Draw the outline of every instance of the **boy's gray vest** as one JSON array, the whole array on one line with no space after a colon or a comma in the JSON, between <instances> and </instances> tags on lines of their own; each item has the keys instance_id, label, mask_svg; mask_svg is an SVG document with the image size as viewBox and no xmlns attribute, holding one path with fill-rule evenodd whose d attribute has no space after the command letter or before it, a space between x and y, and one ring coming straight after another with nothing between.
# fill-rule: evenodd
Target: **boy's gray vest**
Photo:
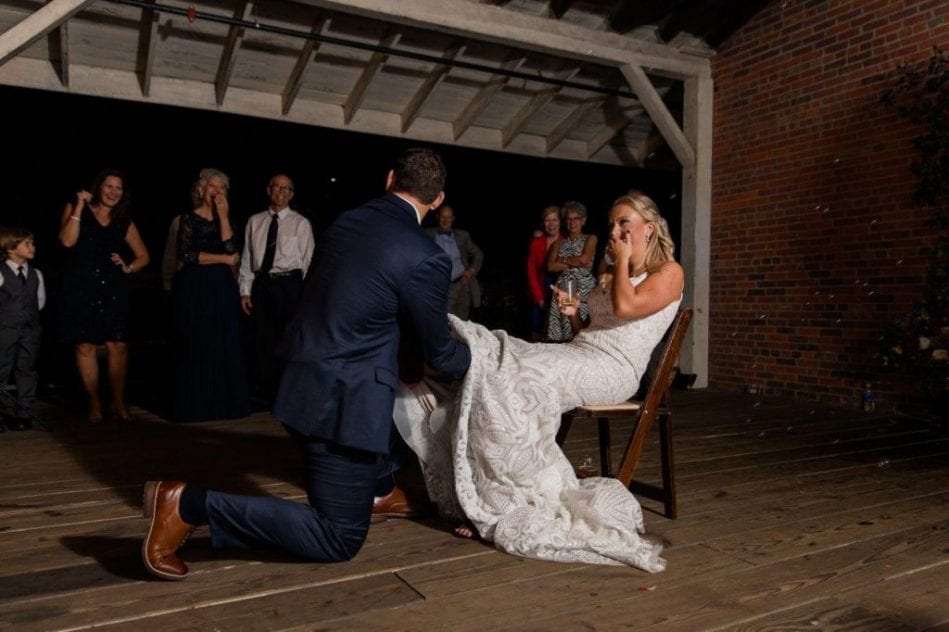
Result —
<instances>
[{"instance_id":1,"label":"boy's gray vest","mask_svg":"<svg viewBox=\"0 0 949 632\"><path fill-rule=\"evenodd\" d=\"M39 278L34 266L29 267L25 284L5 261L0 261L0 274L3 278L3 284L0 288L0 327L6 328L30 325L39 326L39 311L38 296Z\"/></svg>"}]
</instances>

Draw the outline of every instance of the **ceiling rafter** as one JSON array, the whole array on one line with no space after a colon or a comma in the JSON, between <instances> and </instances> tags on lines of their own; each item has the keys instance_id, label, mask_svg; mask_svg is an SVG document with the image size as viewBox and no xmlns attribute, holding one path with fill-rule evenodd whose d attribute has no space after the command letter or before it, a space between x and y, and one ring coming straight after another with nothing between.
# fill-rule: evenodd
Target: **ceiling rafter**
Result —
<instances>
[{"instance_id":1,"label":"ceiling rafter","mask_svg":"<svg viewBox=\"0 0 949 632\"><path fill-rule=\"evenodd\" d=\"M140 62L139 73L142 92L143 96L149 96L154 69L158 38L158 29L160 21L160 14L153 9L144 8L139 33L139 47L138 58ZM149 4L154 4L154 0L148 0Z\"/></svg>"},{"instance_id":2,"label":"ceiling rafter","mask_svg":"<svg viewBox=\"0 0 949 632\"><path fill-rule=\"evenodd\" d=\"M620 116L614 121L605 123L602 127L600 132L593 137L587 144L587 157L591 158L605 146L624 131L627 127L635 121L639 117L634 115L625 114Z\"/></svg>"},{"instance_id":3,"label":"ceiling rafter","mask_svg":"<svg viewBox=\"0 0 949 632\"><path fill-rule=\"evenodd\" d=\"M61 24L47 35L51 62L57 70L59 77L64 88L69 88L69 69L70 63L69 30L68 21L61 23Z\"/></svg>"},{"instance_id":4,"label":"ceiling rafter","mask_svg":"<svg viewBox=\"0 0 949 632\"><path fill-rule=\"evenodd\" d=\"M449 73L451 65L446 63L436 65L424 80L422 84L412 97L401 115L401 128L403 134L407 131L415 120L424 104L435 89ZM467 45L462 42L455 42L447 48L444 57L448 62L464 54Z\"/></svg>"},{"instance_id":5,"label":"ceiling rafter","mask_svg":"<svg viewBox=\"0 0 949 632\"><path fill-rule=\"evenodd\" d=\"M694 164L695 158L695 151L676 121L663 102L662 98L653 86L641 67L631 64L627 64L620 69L636 93L640 101L670 146L680 163L685 166Z\"/></svg>"},{"instance_id":6,"label":"ceiling rafter","mask_svg":"<svg viewBox=\"0 0 949 632\"><path fill-rule=\"evenodd\" d=\"M548 154L552 153L567 137L572 131L578 127L589 112L603 104L607 98L599 97L593 97L580 102L569 115L562 120L546 138L545 146Z\"/></svg>"},{"instance_id":7,"label":"ceiling rafter","mask_svg":"<svg viewBox=\"0 0 949 632\"><path fill-rule=\"evenodd\" d=\"M236 61L237 54L245 29L239 25L231 25L228 30L215 81L215 97L218 105L223 104ZM249 20L254 8L254 4L246 0L241 0L237 5L234 11L234 18L243 21Z\"/></svg>"},{"instance_id":8,"label":"ceiling rafter","mask_svg":"<svg viewBox=\"0 0 949 632\"><path fill-rule=\"evenodd\" d=\"M353 87L343 107L344 123L349 124L362 102L367 88L388 58L388 54L380 52L373 53ZM380 41L380 45L386 48L393 48L401 38L401 32L390 26L386 31Z\"/></svg>"},{"instance_id":9,"label":"ceiling rafter","mask_svg":"<svg viewBox=\"0 0 949 632\"><path fill-rule=\"evenodd\" d=\"M528 101L511 119L501 131L501 145L506 148L510 143L523 129L533 114L553 99L562 89L558 86L543 89L535 93ZM582 70L579 65L558 73L566 80L572 80Z\"/></svg>"},{"instance_id":10,"label":"ceiling rafter","mask_svg":"<svg viewBox=\"0 0 949 632\"><path fill-rule=\"evenodd\" d=\"M509 75L493 76L481 88L476 96L470 102L452 125L453 136L456 140L469 128L488 105L494 94L503 88L510 79ZM518 70L526 61L526 57L517 53L513 54L500 65L502 70Z\"/></svg>"},{"instance_id":11,"label":"ceiling rafter","mask_svg":"<svg viewBox=\"0 0 949 632\"><path fill-rule=\"evenodd\" d=\"M0 65L17 55L45 35L65 22L75 14L95 0L51 0L3 33L0 39Z\"/></svg>"},{"instance_id":12,"label":"ceiling rafter","mask_svg":"<svg viewBox=\"0 0 949 632\"><path fill-rule=\"evenodd\" d=\"M308 65L315 60L322 42L314 37L305 40L292 70L281 94L281 112L286 115L290 110L299 92ZM321 12L318 12L311 29L312 34L325 34L331 26L332 20Z\"/></svg>"}]
</instances>

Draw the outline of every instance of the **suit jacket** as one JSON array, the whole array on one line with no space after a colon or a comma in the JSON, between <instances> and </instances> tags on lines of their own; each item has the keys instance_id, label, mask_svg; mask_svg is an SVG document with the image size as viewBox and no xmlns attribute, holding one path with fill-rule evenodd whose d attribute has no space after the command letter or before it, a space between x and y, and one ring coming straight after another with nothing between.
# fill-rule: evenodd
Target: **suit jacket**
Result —
<instances>
[{"instance_id":1,"label":"suit jacket","mask_svg":"<svg viewBox=\"0 0 949 632\"><path fill-rule=\"evenodd\" d=\"M282 345L286 364L274 408L275 417L302 434L377 453L388 454L398 367L400 321L416 330L428 365L453 377L463 376L470 362L469 348L450 336L445 309L451 266L448 256L423 233L412 206L391 193L341 215L320 238L297 312L288 327Z\"/></svg>"},{"instance_id":2,"label":"suit jacket","mask_svg":"<svg viewBox=\"0 0 949 632\"><path fill-rule=\"evenodd\" d=\"M468 231L452 228L452 234L458 247L463 266L471 268L475 275L479 274L483 263L483 251L475 244ZM481 303L481 289L477 278L473 277L468 283L472 307L478 307ZM440 229L436 227L429 227L425 231L434 242Z\"/></svg>"}]
</instances>

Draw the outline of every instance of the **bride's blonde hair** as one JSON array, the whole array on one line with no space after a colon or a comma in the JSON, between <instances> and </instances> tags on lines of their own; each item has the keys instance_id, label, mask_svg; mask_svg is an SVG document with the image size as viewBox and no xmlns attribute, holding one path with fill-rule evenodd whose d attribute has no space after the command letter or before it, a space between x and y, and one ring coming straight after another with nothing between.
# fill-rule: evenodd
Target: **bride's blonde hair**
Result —
<instances>
[{"instance_id":1,"label":"bride's blonde hair","mask_svg":"<svg viewBox=\"0 0 949 632\"><path fill-rule=\"evenodd\" d=\"M647 224L653 226L653 238L649 240L646 251L645 264L648 271L653 271L666 261L673 261L675 248L666 220L661 216L655 202L641 191L630 191L629 193L616 199L610 208L622 205L632 208Z\"/></svg>"}]
</instances>

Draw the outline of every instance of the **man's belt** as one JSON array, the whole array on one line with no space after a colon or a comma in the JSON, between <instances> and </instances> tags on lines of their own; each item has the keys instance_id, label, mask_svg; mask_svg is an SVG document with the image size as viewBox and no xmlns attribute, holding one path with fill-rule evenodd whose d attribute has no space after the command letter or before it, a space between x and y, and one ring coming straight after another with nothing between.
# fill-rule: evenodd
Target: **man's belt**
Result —
<instances>
[{"instance_id":1,"label":"man's belt","mask_svg":"<svg viewBox=\"0 0 949 632\"><path fill-rule=\"evenodd\" d=\"M284 278L296 276L302 276L302 269L295 269L288 271L276 271L264 272L260 271L256 274L267 277L271 279Z\"/></svg>"}]
</instances>

